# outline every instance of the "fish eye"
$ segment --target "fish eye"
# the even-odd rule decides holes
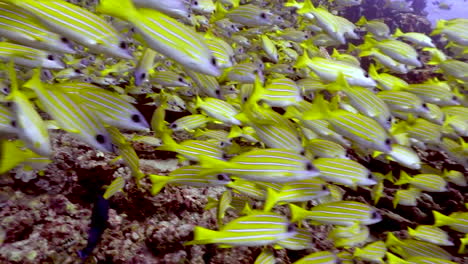
[[[322,185],[322,186],[321,190],[324,191],[328,191],[328,187],[326,185]]]
[[[313,163],[308,162],[306,166],[306,170],[309,171],[314,171],[315,169],[315,167],[311,164]]]
[[[368,179],[373,179],[374,178],[372,173],[369,173],[367,176]]]
[[[101,144],[104,144],[106,141],[104,136],[100,134],[98,134],[95,139],[96,139],[97,142]]]
[[[215,93],[218,97],[221,93],[222,92],[218,89],[217,90],[216,88]]]
[[[82,74],[82,71],[79,69],[75,69],[74,72],[78,74]]]
[[[391,124],[392,120],[392,119],[390,116],[387,120],[387,123],[390,124]]]
[[[221,181],[228,181],[231,179],[225,174],[218,174],[217,177],[218,180]]]
[[[384,145],[391,145],[391,139],[387,138],[384,143],[386,144]]]
[[[422,106],[424,109],[428,109],[428,107],[426,103],[423,103]]]
[[[289,225],[288,223],[287,230],[288,233],[296,231],[296,227],[295,224],[291,223]]]
[[[213,56],[211,59],[211,63],[214,67],[215,66],[217,65],[216,60],[215,56],[214,58]]]
[[[378,212],[377,211],[373,211],[371,217],[373,219],[379,218],[380,216]]]
[[[172,123],[170,126],[171,129],[173,129],[177,128],[177,123]]]
[[[142,122],[141,121],[141,119],[139,115],[135,114],[131,116],[132,121],[136,123]]]
[[[198,1],[194,1],[193,4],[196,6],[198,6]]]
[[[16,121],[14,120],[13,119],[10,123],[10,124],[12,127],[16,127],[17,125]]]
[[[365,77],[368,78],[369,78],[369,76],[368,72],[364,72]]]
[[[300,153],[300,155],[304,156],[305,154],[305,150],[302,150]]]
[[[266,19],[266,14],[265,13],[261,13],[260,16],[262,19]]]
[[[60,38],[61,42],[65,43],[69,43],[69,40],[67,38],[63,37]]]
[[[178,80],[179,82],[183,82],[183,78],[181,77],[179,77]]]
[[[122,49],[127,49],[128,46],[126,42],[123,41],[119,43],[119,47]]]
[[[146,73],[141,73],[140,78],[143,79],[146,77]]]
[[[458,97],[456,96],[452,96],[452,100],[454,101],[458,101]]]
[[[53,61],[54,60],[54,56],[53,55],[49,55],[48,54],[47,59]]]
[[[245,102],[249,99],[246,97],[247,96],[243,97],[242,101],[243,99],[243,102]]]

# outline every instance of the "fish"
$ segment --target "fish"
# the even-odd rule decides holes
[[[59,70],[65,67],[62,61],[55,55],[51,53],[41,50],[13,43],[7,42],[0,42],[0,59],[8,62],[11,58],[16,64],[32,68],[38,67],[42,67],[48,69],[54,69]]]
[[[357,66],[342,62],[330,60],[324,58],[318,57],[309,58],[307,52],[304,52],[302,56],[298,59],[295,65],[296,68],[308,67],[318,76],[323,80],[329,82],[333,82],[337,80],[340,74],[343,74],[347,82],[351,85],[367,87],[374,87],[378,84],[372,79],[366,76],[369,75],[361,68]]]
[[[345,148],[339,144],[328,140],[317,138],[308,141],[305,146],[306,152],[307,157],[307,151],[313,159],[324,158],[339,158],[344,159],[348,158]]]
[[[383,258],[384,258],[387,251],[387,247],[383,241],[376,241],[371,243],[370,243],[361,248],[356,248],[353,254],[353,257],[361,259],[367,261],[375,262],[384,263]]]
[[[451,240],[450,242],[449,236],[446,232],[439,228],[434,226],[428,225],[419,225],[414,229],[408,227],[408,234],[412,237],[416,238],[416,239],[432,243],[437,245],[444,246],[453,246],[454,244]]]
[[[211,53],[203,39],[193,29],[162,13],[152,9],[143,8],[137,9],[130,0],[117,1],[111,0],[102,0],[96,8],[97,12],[113,16],[130,22],[135,28],[137,32],[141,35],[148,47],[170,58],[184,66],[198,72],[214,76],[219,76],[220,74],[216,59]],[[121,10],[127,10],[123,14]]]
[[[17,126],[16,116],[15,115],[12,111],[11,107],[4,106],[3,104],[0,104],[0,134],[16,134],[19,132]]]
[[[394,196],[393,200],[393,204],[394,208],[396,208],[398,204],[408,206],[416,206],[417,204],[417,200],[421,194],[421,190],[417,188],[411,187],[408,189],[402,189],[397,191]]]
[[[112,181],[106,189],[105,193],[103,194],[103,198],[107,200],[118,192],[123,190],[123,189],[125,185],[125,179],[122,177],[118,177]]]
[[[251,27],[268,26],[273,24],[271,11],[263,9],[255,5],[251,4],[247,4],[243,5],[240,5],[234,8],[227,11],[222,11],[222,9],[217,9],[216,12],[218,12],[220,16],[224,16],[232,21],[232,22],[244,25],[245,26]]]
[[[308,210],[301,208],[293,204],[289,204],[292,217],[292,222],[297,222],[303,220],[311,220],[316,223],[346,226],[350,226],[357,222],[363,225],[371,225],[380,222],[382,218],[375,208],[359,202],[349,201],[338,201],[336,202],[329,202],[315,206]]]
[[[350,159],[334,158],[319,158],[314,160],[314,165],[319,169],[320,173],[319,177],[324,180],[332,182],[337,184],[341,184],[349,186],[360,186],[373,185],[377,183],[372,173],[365,167],[359,163],[355,161]]]
[[[309,248],[313,245],[312,242],[312,235],[310,231],[305,228],[296,228],[297,234],[287,239],[282,240],[277,242],[274,246],[275,249],[280,248],[284,248],[292,250],[303,250]]]
[[[241,123],[235,116],[240,112],[230,104],[225,101],[216,98],[208,97],[202,99],[197,96],[195,106],[199,108],[205,112],[209,116],[216,120],[220,121],[226,124],[241,125]]]
[[[144,177],[144,173],[141,171],[139,158],[130,142],[127,141],[125,137],[117,128],[113,127],[108,127],[106,128],[110,135],[114,150],[124,162],[130,169],[132,176],[136,178],[137,184],[138,186],[140,180]],[[106,195],[103,196],[106,197]],[[120,183],[123,184],[125,183]]]
[[[50,31],[38,22],[38,20],[20,8],[10,4],[2,2],[0,5],[0,31],[2,36],[15,42],[23,45],[41,50],[47,50],[53,52],[74,54],[76,53],[71,42],[65,37]]]
[[[145,82],[149,80],[149,76],[150,76],[154,65],[154,61],[157,54],[155,51],[149,48],[145,48],[139,60],[134,72],[135,81],[135,85],[138,86]]]
[[[217,160],[221,160],[223,156],[223,152],[224,142],[218,142],[215,140],[208,140],[204,141],[200,140],[186,140],[178,144],[168,133],[164,133],[162,136],[163,145],[155,149],[159,150],[170,151],[179,153],[179,158],[187,159],[194,161],[199,161],[203,155],[203,157],[212,158]]]
[[[312,179],[299,181],[289,182],[279,186],[281,188],[277,190],[269,187],[267,183],[265,185],[267,192],[267,197],[265,201],[264,207],[264,211],[270,211],[277,203],[282,202],[300,202],[307,201],[319,198],[328,195],[329,193],[328,189],[324,181],[314,178]]]
[[[412,257],[429,257],[450,260],[452,257],[450,253],[438,246],[434,244],[428,242],[415,240],[411,239],[405,239],[401,240],[396,237],[393,233],[389,232],[387,235],[387,238],[385,242],[386,246],[392,251],[400,255],[406,259]]]
[[[442,213],[435,211],[433,211],[433,213],[435,220],[434,226],[438,227],[441,226],[447,226],[451,229],[460,232],[464,233],[468,233],[468,212],[454,212],[447,216],[442,214]]]
[[[24,142],[29,149],[42,156],[50,157],[53,153],[49,135],[47,127],[44,121],[37,111],[34,105],[24,93],[19,90],[19,86],[13,60],[11,60],[7,67],[7,71],[10,81],[10,94],[5,98],[12,103],[12,111],[15,116],[13,120],[18,130],[17,130],[19,138]]]
[[[155,84],[160,85],[164,87],[190,87],[191,85],[189,81],[185,77],[178,73],[173,71],[168,70],[166,71],[156,71],[150,75],[149,80],[151,84]]]
[[[191,3],[191,9],[196,12],[199,13],[206,15],[213,13],[215,10],[215,5],[213,2],[213,0],[192,0]]]
[[[440,176],[433,174],[418,174],[412,177],[409,176],[405,171],[401,171],[400,178],[395,184],[396,185],[409,184],[414,187],[420,189],[424,191],[433,192],[443,192],[448,191],[447,186],[447,182]]]
[[[40,76],[40,69],[35,69],[32,78],[26,82],[23,86],[32,89],[36,94],[43,107],[57,122],[60,127],[68,132],[72,133],[82,140],[101,151],[112,152],[113,150],[110,136],[101,121],[94,115],[90,113],[89,108],[85,108],[74,96],[70,95],[54,86],[42,83]]]
[[[366,31],[372,34],[375,38],[380,39],[385,39],[389,37],[390,35],[390,29],[387,24],[386,25],[383,21],[377,20],[367,20],[365,16],[361,16],[361,17],[356,23],[356,25],[364,27]]]
[[[317,97],[314,103],[315,105],[315,110],[309,110],[303,114],[303,118],[307,120],[325,119],[330,123],[334,131],[345,137],[350,139],[363,147],[384,152],[387,153],[391,151],[392,140],[384,128],[376,121],[366,116],[360,114],[356,114],[343,110],[332,110],[328,108],[329,103],[325,101],[323,97]]]
[[[93,251],[99,243],[105,230],[107,229],[108,224],[107,222],[109,218],[109,208],[110,208],[108,200],[99,195],[95,200],[94,205],[92,211],[91,219],[90,228],[88,232],[88,238],[86,247],[82,250],[78,251],[78,256],[84,261],[91,255]]]
[[[198,128],[206,126],[206,124],[212,121],[212,119],[211,118],[201,114],[197,114],[193,115],[190,115],[182,117],[176,120],[169,125],[169,128],[173,130],[174,131],[194,131]]]
[[[350,86],[342,74],[340,74],[336,83],[327,86],[327,90],[332,91],[340,91],[346,94],[347,98],[353,107],[357,109],[360,113],[369,117],[377,121],[383,128],[388,129],[390,128],[392,119],[389,107],[387,105],[384,101],[368,89],[362,87],[354,86]]]
[[[287,218],[277,213],[269,212],[255,212],[255,211],[248,215],[240,217],[232,221],[221,227],[219,231],[210,230],[200,226],[196,226],[194,230],[194,240],[184,243],[184,245],[206,244],[210,244],[214,243],[223,245],[234,246],[259,246],[268,245],[291,237],[296,234],[296,228],[294,224],[289,223]]]
[[[86,47],[97,54],[102,53],[124,59],[132,59],[131,53],[129,52],[128,45],[111,25],[99,16],[85,9],[62,0],[34,1],[36,0],[7,0],[2,2],[10,3],[23,9],[28,12],[44,25],[52,31],[57,33]]]
[[[404,38],[403,39],[411,42],[416,45],[420,47],[424,47],[435,48],[435,46],[431,38],[428,36],[424,34],[416,32],[409,32],[403,33],[398,27],[392,37],[400,38]]]
[[[95,111],[100,118],[102,120],[109,125],[124,129],[139,131],[149,131],[149,125],[145,118],[133,105],[129,103],[123,98],[119,94],[105,90],[95,85],[82,82],[64,82],[59,84],[54,85],[55,89],[63,90],[67,94],[76,97],[76,100],[81,102],[89,108]]]
[[[181,167],[171,172],[168,176],[152,174],[149,174],[149,177],[152,183],[151,194],[154,195],[158,194],[161,190],[166,184],[180,184],[198,187],[215,186],[224,186],[228,184],[232,181],[231,177],[226,174],[221,173],[215,174],[209,174],[199,175],[203,168],[198,165],[190,165]]]
[[[399,62],[403,63],[407,65],[416,67],[420,67],[423,65],[420,61],[419,56],[416,50],[411,46],[401,41],[389,39],[386,39],[378,41],[370,37],[365,37],[365,41],[364,44],[360,46],[360,49],[365,50],[375,48],[382,52],[384,54]]]
[[[11,170],[20,165],[26,166],[36,170],[42,170],[46,166],[52,162],[51,158],[42,156],[32,151],[28,148],[25,148],[23,142],[20,140],[2,140],[0,144],[0,174],[6,173]]]
[[[206,156],[199,156],[201,166],[207,169],[203,174],[216,172],[223,173],[228,173],[248,180],[259,181],[278,182],[282,183],[300,180],[304,180],[319,176],[320,172],[307,158],[293,151],[285,149],[256,149],[243,153],[232,158],[229,161],[219,160]]]

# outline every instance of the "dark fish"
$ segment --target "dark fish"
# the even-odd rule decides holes
[[[78,252],[79,257],[84,261],[88,258],[101,239],[102,235],[107,227],[107,222],[109,215],[108,216],[109,206],[109,202],[100,195],[99,195],[94,205],[91,218],[91,224],[89,232],[88,240],[87,245],[84,249]]]

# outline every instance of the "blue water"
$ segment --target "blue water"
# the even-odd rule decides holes
[[[427,0],[427,6],[425,10],[428,14],[427,17],[431,22],[434,26],[438,19],[443,19],[448,20],[446,19],[461,18],[468,18],[468,0]],[[451,6],[450,10],[444,10],[439,8],[437,2],[441,3],[445,3]]]

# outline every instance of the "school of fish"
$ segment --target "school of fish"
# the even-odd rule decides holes
[[[423,162],[421,151],[439,151],[461,167],[468,168],[468,19],[440,20],[430,35],[396,29],[393,33],[383,21],[363,18],[353,23],[335,11],[362,4],[360,0],[331,0],[320,6],[310,1],[171,0],[101,0],[95,5],[84,7],[83,1],[46,0],[0,0],[0,57],[2,70],[0,88],[0,175],[20,166],[27,170],[41,170],[53,161],[54,154],[48,130],[61,129],[97,150],[116,154],[129,168],[139,187],[142,180],[152,181],[151,195],[157,195],[167,184],[199,187],[224,186],[226,191],[217,199],[210,197],[205,210],[217,208],[218,231],[196,225],[192,241],[183,241],[184,245],[217,244],[221,247],[249,246],[264,247],[255,264],[275,263],[275,249],[300,250],[313,248],[312,235],[303,224],[332,226],[327,238],[335,244],[334,251],[317,251],[294,262],[318,264],[351,263],[355,260],[377,263],[456,263],[450,251],[458,244],[458,254],[468,254],[468,211],[455,211],[448,215],[433,210],[434,223],[407,228],[409,237],[399,238],[389,231],[385,240],[377,239],[370,226],[384,220],[378,204],[386,186],[394,186],[393,206],[416,206],[423,193],[447,192],[450,186],[467,187],[467,170],[436,169]],[[131,142],[153,142],[156,138],[162,141],[154,149],[175,152],[182,165],[167,175],[144,175]],[[415,84],[404,78],[407,73],[420,68],[432,68],[434,77]],[[370,191],[372,205],[344,199],[346,189]],[[381,173],[367,168],[363,160],[377,160],[383,163],[398,165],[403,169]],[[128,180],[118,176],[107,188],[103,196],[106,200],[124,189]],[[150,121],[136,107],[143,96],[156,108]],[[399,12],[409,12],[405,1],[388,1],[387,7]],[[188,113],[170,124],[165,120],[169,111]],[[94,238],[81,254],[90,255],[99,238]],[[229,209],[241,217],[226,223],[224,218]],[[178,141],[176,133],[189,133],[192,139]],[[280,214],[274,207],[289,208],[290,215]],[[97,219],[100,236],[105,224]]]

